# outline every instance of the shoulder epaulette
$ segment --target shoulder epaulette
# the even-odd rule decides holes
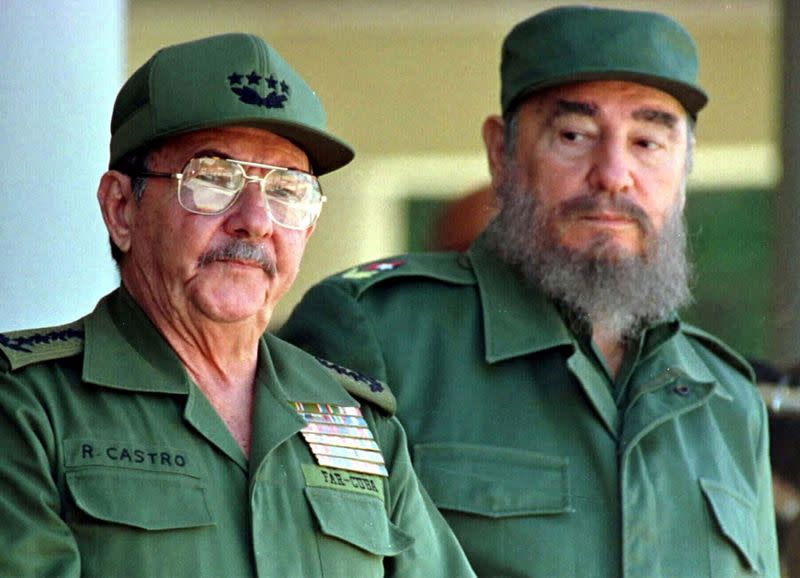
[[[28,365],[44,361],[68,357],[82,352],[84,347],[84,332],[82,320],[69,324],[37,329],[0,333],[0,366],[12,371]]]
[[[322,358],[316,357],[319,363],[329,371],[333,376],[350,394],[370,402],[392,415],[396,412],[397,402],[387,385],[375,379]]]
[[[684,332],[700,341],[714,353],[735,369],[741,373],[749,380],[755,382],[756,378],[755,374],[751,366],[745,359],[717,337],[698,328],[690,324],[682,323],[681,325]]]
[[[462,284],[470,284],[475,282],[474,274],[469,266],[465,255],[451,252],[442,252],[438,253],[415,253],[398,256],[371,262],[351,268],[332,277],[357,284],[358,290],[362,291],[373,285],[393,279],[418,276],[431,278],[451,283]]]

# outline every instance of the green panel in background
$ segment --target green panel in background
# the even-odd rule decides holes
[[[739,190],[730,192],[692,191],[688,196],[687,215],[692,259],[695,265],[696,281],[694,285],[695,304],[682,315],[689,321],[721,337],[746,357],[769,360],[771,333],[773,322],[772,310],[774,262],[774,240],[772,228],[770,192],[762,190]]]
[[[687,215],[691,259],[695,265],[694,304],[682,313],[683,318],[717,335],[748,358],[769,360],[772,319],[772,291],[774,242],[772,228],[770,192],[762,190],[708,191],[696,190],[688,194]],[[433,238],[431,231],[436,220],[447,205],[447,200],[419,197],[408,200],[408,251],[427,251]]]

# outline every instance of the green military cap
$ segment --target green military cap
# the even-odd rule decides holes
[[[318,97],[296,71],[264,40],[254,35],[235,33],[205,38],[161,49],[133,74],[123,86],[116,98],[111,122],[110,167],[130,152],[170,136],[197,130],[229,125],[251,126],[266,129],[293,142],[307,154],[317,174],[325,174],[346,164],[355,156],[350,146],[326,131],[327,115]]]
[[[679,101],[693,118],[709,99],[697,82],[698,64],[696,47],[690,35],[679,23],[659,13],[578,6],[567,6],[544,11],[518,24],[504,40],[501,67],[501,108],[505,114],[524,97],[537,90],[568,83],[597,80],[627,80],[654,87],[671,95]]]

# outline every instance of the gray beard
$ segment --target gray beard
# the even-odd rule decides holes
[[[689,286],[691,271],[686,255],[686,228],[681,209],[676,210],[667,219],[661,232],[657,233],[645,225],[645,249],[641,255],[623,256],[603,252],[604,239],[582,252],[560,246],[548,233],[548,215],[541,209],[532,192],[524,189],[515,177],[499,187],[498,196],[502,203],[499,213],[487,228],[487,238],[494,252],[504,261],[517,267],[529,283],[542,289],[547,296],[565,305],[571,313],[570,322],[574,330],[599,330],[622,339],[637,338],[645,328],[666,320],[673,312],[691,301]]]

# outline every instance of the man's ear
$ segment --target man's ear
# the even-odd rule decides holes
[[[505,143],[505,123],[502,117],[497,115],[492,115],[485,120],[482,129],[482,134],[487,154],[492,183],[495,188],[502,182],[507,163]]]
[[[130,249],[131,241],[131,232],[135,210],[136,201],[133,197],[132,184],[130,177],[117,171],[109,170],[101,178],[97,195],[104,221],[112,241],[124,253]]]

